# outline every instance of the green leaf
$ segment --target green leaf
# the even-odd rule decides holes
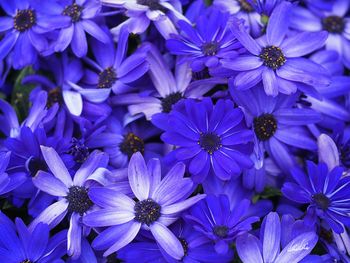
[[[20,71],[15,81],[15,84],[13,89],[11,103],[14,108],[16,111],[19,121],[21,122],[27,117],[29,110],[30,106],[29,95],[35,86],[34,84],[26,85],[22,84],[22,81],[25,76],[29,75],[34,74],[35,71],[31,67],[27,67]]]

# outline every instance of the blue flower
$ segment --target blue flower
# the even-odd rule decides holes
[[[257,1],[253,1],[247,0],[214,0],[212,4],[221,10],[228,12],[238,18],[244,20],[249,29],[250,34],[255,37],[260,36],[262,32],[262,28],[263,24],[261,20],[261,13],[257,12],[258,11],[257,6]]]
[[[133,89],[132,83],[144,75],[148,71],[149,67],[146,59],[147,49],[139,49],[130,56],[126,57],[127,54],[129,33],[126,28],[127,27],[122,28],[119,36],[117,49],[115,49],[112,39],[105,44],[97,41],[92,41],[92,51],[96,59],[96,62],[86,57],[85,60],[94,70],[85,70],[84,83],[89,88],[79,88],[75,86],[80,93],[89,101],[97,103],[101,103],[107,99],[111,90],[116,94],[124,93]],[[80,85],[84,87],[85,85]]]
[[[89,157],[76,172],[73,179],[62,160],[54,149],[49,147],[41,146],[42,153],[48,167],[52,173],[40,170],[33,179],[34,185],[39,189],[51,195],[59,198],[58,201],[49,206],[31,222],[30,228],[33,229],[42,222],[47,223],[51,229],[59,224],[68,213],[69,217],[69,228],[67,236],[68,243],[67,246],[68,254],[75,259],[79,257],[81,253],[81,240],[83,233],[86,233],[86,227],[81,222],[81,218],[85,215],[90,212],[94,204],[90,199],[88,194],[94,180],[99,185],[106,181],[103,177],[104,172],[102,167],[106,167],[108,160],[106,154],[96,151],[92,153]]]
[[[315,232],[311,231],[303,227],[301,229],[291,216],[283,216],[281,222],[277,213],[271,212],[264,219],[260,232],[260,240],[253,235],[249,234],[241,236],[237,239],[237,252],[243,262],[248,263],[272,263],[299,262],[311,252],[317,242],[318,238]],[[279,249],[282,245],[282,251]]]
[[[16,69],[22,68],[28,65],[33,64],[37,61],[38,53],[48,49],[48,42],[43,33],[51,31],[60,26],[64,21],[60,20],[57,16],[48,17],[43,14],[44,9],[39,5],[36,0],[30,0],[12,1],[2,0],[0,3],[4,12],[9,16],[0,18],[0,32],[5,32],[5,36],[0,42],[0,60],[4,59],[13,49],[12,57],[13,67]]]
[[[66,254],[65,245],[66,247],[66,231],[62,231],[50,238],[49,235],[49,228],[47,224],[39,223],[34,229],[27,228],[20,218],[16,219],[15,224],[0,211],[0,223],[1,227],[0,232],[0,261],[8,263],[28,262],[47,263],[45,262],[61,263],[65,262],[60,258]]]
[[[160,131],[155,127],[146,122],[142,119],[128,123],[128,119],[124,118],[125,111],[121,110],[115,110],[94,132],[86,138],[86,146],[92,149],[97,148],[102,148],[109,156],[110,160],[110,164],[116,168],[121,168],[126,167],[132,155],[137,152],[141,153],[147,161],[153,158],[161,158],[164,151],[164,146],[160,143],[154,141],[151,139],[159,135]]]
[[[226,82],[226,79],[220,78],[211,78],[202,80],[192,81],[192,73],[188,63],[176,63],[175,74],[173,73],[160,53],[154,45],[148,43],[143,45],[149,50],[147,60],[149,64],[149,75],[153,83],[155,90],[146,91],[143,89],[138,93],[123,94],[112,97],[111,102],[115,105],[127,105],[129,112],[133,115],[143,113],[149,121],[154,114],[162,112],[169,113],[177,102],[184,98],[200,98],[217,84],[221,84]]]
[[[88,50],[88,46],[86,36],[87,33],[101,42],[106,43],[109,41],[109,37],[94,20],[99,14],[101,7],[100,1],[94,0],[80,0],[76,1],[72,0],[60,1],[55,3],[49,2],[42,3],[43,7],[47,10],[47,14],[51,16],[53,15],[58,16],[63,20],[68,22],[61,26],[59,34],[54,46],[54,51],[59,52],[66,50],[69,45],[70,45],[74,54],[78,57],[82,57],[86,55]]]
[[[217,9],[209,9],[206,14],[199,17],[196,22],[196,30],[191,25],[184,21],[179,21],[178,24],[181,30],[183,31],[181,35],[172,35],[170,39],[167,40],[166,45],[172,54],[185,56],[180,62],[188,61],[195,72],[202,71],[205,67],[212,68],[217,67],[220,63],[221,58],[232,59],[238,56],[238,51],[241,47],[241,45],[235,38],[231,31],[228,27],[229,15],[228,13],[222,13]]]
[[[291,27],[297,30],[311,32],[318,32],[325,30],[329,32],[328,38],[325,43],[328,50],[335,50],[340,55],[345,66],[348,68],[350,67],[350,40],[349,29],[350,23],[349,19],[346,15],[349,8],[349,1],[345,0],[337,0],[332,2],[322,1],[327,2],[328,8],[324,10],[314,10],[314,8],[307,9],[302,7],[296,6],[292,9]]]
[[[120,29],[125,26],[127,26],[129,32],[136,34],[140,34],[146,31],[152,21],[159,32],[166,40],[171,33],[178,33],[174,24],[177,20],[182,20],[189,21],[182,13],[181,4],[180,0],[130,0],[126,1],[120,0],[102,0],[101,2],[105,5],[123,9],[126,11],[126,15],[130,17],[130,18],[116,27],[110,30],[116,34],[119,34]]]
[[[175,106],[170,114],[160,114],[153,116],[152,123],[165,131],[161,137],[163,141],[169,144],[179,146],[179,147],[170,153],[178,160],[185,161],[189,164],[189,171],[196,182],[202,182],[210,172],[223,180],[228,180],[232,177],[238,176],[245,168],[250,168],[253,164],[248,155],[252,152],[252,145],[253,135],[251,131],[246,128],[242,111],[234,108],[232,102],[225,100],[219,100],[215,106],[213,104],[210,99],[206,99],[201,102],[197,102],[188,98]]]
[[[180,241],[183,247],[185,255],[179,262],[189,263],[193,262],[212,263],[221,262],[223,263],[232,261],[233,255],[233,250],[226,254],[218,254],[214,249],[213,243],[202,234],[194,230],[192,226],[182,221],[181,221],[172,225],[171,229],[176,236]],[[128,263],[151,262],[158,260],[160,258],[164,258],[165,262],[174,263],[179,261],[175,260],[164,252],[165,251],[154,242],[138,242],[130,244],[118,252],[118,258]]]
[[[255,40],[246,32],[242,23],[236,19],[232,19],[232,31],[235,36],[247,50],[247,54],[240,55],[239,58],[223,60],[222,65],[227,68],[239,72],[234,78],[234,86],[239,90],[245,90],[251,88],[262,81],[264,89],[267,95],[277,96],[279,92],[286,94],[295,93],[298,89],[305,90],[304,86],[328,86],[330,83],[329,74],[326,69],[308,59],[302,57],[322,47],[327,39],[328,34],[324,31],[315,33],[311,32],[305,32],[286,38],[289,23],[288,14],[291,4],[287,2],[283,2],[274,9],[267,26],[266,36]]]
[[[308,215],[314,220],[316,216],[322,219],[337,233],[342,233],[344,230],[344,225],[350,226],[350,222],[348,214],[350,211],[350,205],[348,201],[348,197],[350,190],[350,182],[348,177],[342,177],[343,169],[339,166],[329,170],[325,163],[320,163],[317,165],[309,161],[307,163],[307,176],[300,168],[296,167],[292,169],[291,173],[296,183],[292,182],[286,182],[282,188],[282,193],[289,199],[295,202],[303,204],[308,204]]]
[[[295,102],[295,96],[280,95],[277,97],[267,96],[259,86],[252,89],[242,92],[231,89],[231,94],[235,102],[242,107],[245,113],[248,125],[254,130],[256,141],[256,145],[257,149],[255,151],[258,161],[264,159],[265,149],[283,171],[288,173],[294,162],[293,158],[286,145],[308,150],[316,150],[317,146],[315,141],[304,126],[310,124],[316,123],[321,120],[321,115],[317,112],[311,109],[303,109],[293,107]]]
[[[128,177],[131,188],[137,200],[136,202],[132,199],[124,194],[114,190],[110,190],[102,188],[96,188],[90,192],[90,198],[103,209],[93,212],[83,218],[83,223],[92,227],[109,227],[99,234],[97,238],[93,241],[93,247],[98,250],[107,249],[104,255],[107,256],[119,250],[134,240],[141,228],[145,230],[150,230],[153,236],[160,246],[172,257],[179,260],[184,256],[184,251],[179,239],[166,227],[170,224],[177,220],[180,213],[205,197],[205,195],[199,195],[186,199],[190,194],[193,189],[193,183],[190,178],[183,178],[185,170],[184,164],[180,163],[176,164],[167,174],[162,180],[161,177],[161,171],[159,159],[152,159],[147,166],[141,154],[137,152],[131,158],[128,169]]]
[[[230,201],[226,195],[222,195],[216,196],[212,195],[208,195],[205,200],[203,200],[196,205],[192,207],[189,214],[184,217],[189,224],[192,224],[195,230],[205,235],[206,237],[215,242],[215,251],[220,254],[225,254],[229,252],[229,244],[235,241],[238,236],[252,229],[251,224],[258,221],[260,217],[252,216],[247,216],[247,211],[251,203],[247,199],[243,199],[232,208],[230,208]]]

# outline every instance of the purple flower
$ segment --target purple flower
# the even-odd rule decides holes
[[[178,24],[182,32],[182,35],[171,35],[171,38],[167,40],[166,45],[172,54],[185,56],[181,59],[180,63],[187,62],[188,60],[194,72],[202,71],[205,67],[212,68],[219,66],[221,59],[233,59],[238,56],[241,45],[235,38],[228,26],[229,14],[220,12],[218,9],[209,9],[207,13],[199,17],[196,22],[196,28],[193,28],[192,25],[184,21],[179,21]]]
[[[200,98],[207,92],[217,84],[224,83],[227,81],[222,78],[213,78],[195,81],[191,82],[192,78],[192,73],[188,63],[178,63],[177,62],[174,75],[168,65],[155,46],[149,43],[144,45],[149,50],[147,58],[149,65],[149,75],[153,83],[155,90],[146,91],[142,89],[139,93],[124,94],[113,97],[110,101],[115,105],[127,105],[129,111],[133,116],[142,113],[143,113],[149,121],[154,114],[162,112],[165,113],[169,113],[177,102],[184,98]]]
[[[81,250],[81,240],[83,233],[86,233],[86,227],[81,222],[81,218],[85,215],[90,212],[94,204],[90,199],[88,193],[93,184],[92,180],[102,184],[106,181],[103,176],[104,172],[104,168],[107,164],[108,158],[103,152],[94,151],[75,174],[73,180],[62,160],[53,148],[41,146],[42,153],[49,169],[52,173],[43,171],[39,171],[33,179],[34,185],[39,189],[53,196],[58,197],[58,201],[49,206],[38,216],[31,223],[30,228],[33,229],[41,222],[48,224],[52,228],[58,225],[68,213],[69,217],[69,228],[67,236],[68,241],[67,248],[69,255],[76,259],[80,256]]]
[[[63,262],[60,258],[66,254],[65,246],[66,244],[66,231],[62,231],[50,238],[49,235],[49,229],[48,224],[40,223],[35,227],[31,229],[26,226],[20,218],[16,218],[15,224],[4,214],[0,211],[0,223],[1,227],[0,234],[0,261],[9,263],[16,262],[36,262],[40,263],[51,262],[58,263]]]
[[[260,232],[260,240],[253,235],[249,234],[238,237],[236,246],[238,254],[242,261],[246,263],[268,263],[272,262],[276,263],[295,262],[299,262],[311,252],[317,242],[318,238],[315,232],[311,231],[304,227],[300,227],[291,216],[283,216],[281,222],[277,213],[271,212],[264,219]],[[282,245],[282,251],[279,249]]]
[[[253,135],[251,131],[247,129],[244,123],[244,116],[241,110],[233,107],[232,101],[224,100],[219,100],[215,106],[210,99],[206,99],[201,102],[197,102],[191,99],[187,99],[175,106],[170,114],[160,114],[153,116],[152,123],[165,131],[161,137],[163,141],[169,144],[179,146],[179,147],[170,153],[174,156],[176,160],[185,161],[189,164],[188,168],[193,177],[196,182],[202,182],[209,173],[214,175],[223,180],[228,180],[232,177],[236,177],[245,169],[252,167],[253,164],[248,155],[252,152],[252,145]]]
[[[42,12],[46,10],[35,0],[22,0],[14,1],[1,0],[0,3],[2,9],[8,16],[0,18],[0,32],[5,32],[5,36],[0,40],[0,60],[4,59],[12,50],[12,60],[14,69],[18,69],[36,62],[39,53],[48,49],[48,42],[43,33],[51,31],[65,23],[65,21],[56,16],[49,17]]]
[[[294,106],[297,94],[288,96],[284,95],[280,95],[276,97],[267,96],[259,86],[243,92],[231,89],[231,94],[235,102],[243,108],[247,121],[248,125],[254,131],[256,140],[256,147],[255,152],[257,161],[263,161],[265,149],[276,163],[284,172],[288,173],[294,162],[292,155],[286,145],[312,151],[317,149],[316,141],[312,137],[304,126],[310,124],[316,123],[321,120],[321,115],[317,112],[311,109],[307,109],[295,108]]]
[[[92,227],[109,227],[99,234],[97,238],[93,241],[93,247],[99,250],[106,249],[105,256],[117,251],[131,242],[137,235],[141,228],[145,230],[150,230],[153,236],[160,246],[172,257],[179,260],[184,256],[184,251],[180,241],[167,227],[179,217],[179,213],[187,209],[197,202],[205,197],[205,195],[199,195],[186,199],[193,190],[193,183],[190,178],[183,178],[185,170],[184,164],[180,163],[176,164],[167,174],[162,180],[161,175],[160,160],[152,159],[147,166],[141,154],[138,152],[133,155],[130,161],[128,169],[128,175],[130,186],[137,200],[136,202],[129,197],[119,192],[102,188],[96,188],[90,192],[90,198],[103,209],[93,212],[83,218],[83,223]]]
[[[335,50],[340,55],[345,66],[348,68],[350,67],[350,20],[346,15],[349,8],[349,1],[345,0],[337,0],[332,2],[326,1],[314,1],[317,2],[328,2],[326,3],[330,8],[323,10],[309,10],[303,7],[295,6],[292,11],[291,27],[301,31],[314,32],[318,32],[325,30],[329,32],[328,38],[325,43],[328,50]]]
[[[228,197],[225,195],[213,196],[215,195],[208,195],[205,200],[192,207],[189,215],[185,215],[185,219],[189,224],[193,224],[194,229],[204,235],[215,243],[215,251],[220,254],[225,254],[229,252],[229,244],[235,241],[236,237],[252,229],[251,224],[258,221],[259,217],[254,216],[250,217],[247,216],[247,211],[251,203],[247,199],[243,199],[231,209]]]
[[[182,14],[181,3],[179,0],[130,0],[126,1],[122,0],[102,0],[103,5],[126,9],[126,15],[130,17],[130,18],[116,27],[110,30],[117,35],[122,27],[127,26],[129,32],[136,34],[144,33],[149,26],[151,20],[162,36],[167,39],[171,33],[177,33],[175,26],[173,21],[182,20],[188,21],[186,17]]]
[[[96,62],[86,57],[85,60],[93,69],[93,71],[86,68],[82,86],[85,88],[81,88],[76,85],[74,87],[88,100],[96,103],[100,103],[106,100],[109,96],[111,90],[116,94],[124,93],[133,89],[132,83],[144,75],[148,71],[149,66],[146,60],[147,49],[139,49],[130,56],[126,58],[128,47],[128,41],[129,33],[124,26],[119,36],[117,49],[115,49],[112,39],[106,44],[96,41],[92,41],[92,51],[96,59]]]
[[[327,39],[328,34],[324,31],[315,33],[304,32],[299,34],[285,38],[288,30],[289,20],[288,12],[290,8],[291,4],[287,2],[283,2],[276,7],[269,20],[266,32],[266,36],[255,40],[246,32],[242,23],[236,19],[232,19],[232,31],[235,36],[247,50],[248,54],[244,54],[233,60],[228,59],[222,61],[222,65],[229,69],[240,72],[234,78],[233,84],[236,89],[241,90],[245,90],[251,88],[262,81],[264,89],[267,95],[273,96],[277,96],[279,92],[286,94],[294,93],[299,89],[303,91],[310,89],[308,86],[326,86],[330,84],[329,74],[326,69],[308,59],[302,57],[322,47]]]
[[[46,2],[42,3],[48,15],[52,16],[53,15],[58,16],[63,20],[68,21],[60,27],[60,31],[57,39],[54,44],[54,51],[59,52],[65,51],[70,44],[74,54],[78,57],[82,57],[86,55],[88,50],[88,46],[86,37],[86,33],[102,42],[107,43],[109,40],[108,35],[101,29],[99,25],[94,22],[94,18],[98,16],[101,8],[101,3],[97,0],[66,0],[68,1],[50,2]]]
[[[308,214],[311,219],[312,220],[318,217],[322,219],[337,233],[342,233],[344,230],[344,225],[350,226],[350,222],[348,214],[350,211],[350,205],[348,201],[348,197],[350,192],[350,182],[349,177],[342,177],[343,172],[343,168],[337,166],[330,171],[325,163],[320,163],[317,165],[309,161],[307,163],[307,176],[300,168],[296,167],[292,169],[291,173],[296,183],[292,182],[286,182],[282,188],[282,193],[289,199],[295,202],[303,204],[308,204]]]

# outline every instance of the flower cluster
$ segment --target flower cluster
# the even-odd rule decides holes
[[[0,0],[0,263],[114,263],[218,263],[241,262],[245,263],[350,262],[350,0],[345,0]]]

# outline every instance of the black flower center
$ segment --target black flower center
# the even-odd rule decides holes
[[[111,88],[116,81],[117,80],[117,76],[115,71],[113,67],[109,67],[100,72],[99,74],[98,87],[101,88]]]
[[[162,110],[164,113],[168,113],[172,110],[172,106],[176,104],[177,102],[183,98],[183,96],[180,92],[176,92],[169,95],[162,99],[161,100]]]
[[[26,10],[18,10],[14,18],[14,27],[17,31],[22,32],[23,32],[33,27],[36,23],[36,14],[34,10],[28,9],[24,9]]]
[[[69,203],[68,207],[68,211],[72,213],[73,212],[80,213],[78,214],[82,215],[92,207],[93,203],[90,199],[88,195],[88,191],[87,188],[79,186],[73,186],[69,188],[69,192],[65,199],[67,199]]]
[[[50,108],[56,103],[62,104],[63,99],[62,95],[61,90],[58,86],[57,88],[51,89],[48,93],[48,97],[46,107],[49,108]]]
[[[75,138],[72,138],[71,145],[67,153],[73,156],[75,161],[79,163],[82,163],[86,160],[89,155],[89,149],[82,141]]]
[[[79,22],[77,21],[81,20],[82,10],[83,12],[83,7],[75,3],[71,4],[73,5],[67,5],[63,11],[63,13],[61,14],[71,17],[72,22]]]
[[[208,56],[212,56],[216,55],[219,49],[219,44],[217,42],[211,41],[213,42],[208,42],[203,44],[201,48],[202,51],[204,55]]]
[[[137,0],[137,3],[140,5],[144,5],[149,7],[151,11],[152,10],[158,10],[164,12],[162,13],[166,13],[166,8],[159,3],[159,0]]]
[[[250,3],[248,1],[244,0],[238,0],[239,4],[240,4],[241,10],[247,13],[249,13],[254,11],[254,9]]]
[[[32,157],[27,161],[26,166],[26,168],[28,172],[29,172],[31,176],[35,176],[36,174],[39,170],[44,171],[48,171],[48,169],[47,165],[45,161],[39,158]]]
[[[317,207],[323,210],[327,210],[330,204],[330,200],[327,196],[322,193],[317,193],[312,196],[312,200],[313,200]]]
[[[188,254],[188,245],[187,241],[183,238],[179,238],[179,240],[183,248],[184,252],[184,256],[187,256]]]
[[[149,226],[159,218],[161,214],[160,215],[161,206],[157,203],[151,199],[145,199],[147,200],[140,201],[136,203],[134,208],[135,216],[135,220],[139,222],[143,223]]]
[[[200,136],[198,143],[201,147],[204,150],[211,154],[220,148],[221,148],[221,139],[216,133],[212,132],[209,132],[205,133],[201,133]]]
[[[279,47],[273,46],[268,46],[264,48],[263,48],[259,56],[263,61],[264,65],[271,68],[275,70],[279,68],[286,63],[286,59],[282,51]]]
[[[144,153],[144,141],[139,137],[133,133],[130,132],[125,136],[123,141],[120,145],[120,150],[130,158],[134,153],[139,152],[142,154]]]
[[[218,237],[223,238],[227,237],[228,233],[228,229],[229,230],[227,226],[221,225],[218,225],[214,226],[213,230],[214,234]]]
[[[254,126],[254,130],[256,135],[260,141],[265,141],[269,139],[273,136],[277,129],[277,122],[273,115],[269,114],[264,114],[260,116],[255,118],[254,119],[253,124]]]
[[[335,33],[340,34],[344,31],[345,27],[345,23],[343,18],[338,16],[328,16],[322,20],[322,24],[324,29],[331,33]]]

